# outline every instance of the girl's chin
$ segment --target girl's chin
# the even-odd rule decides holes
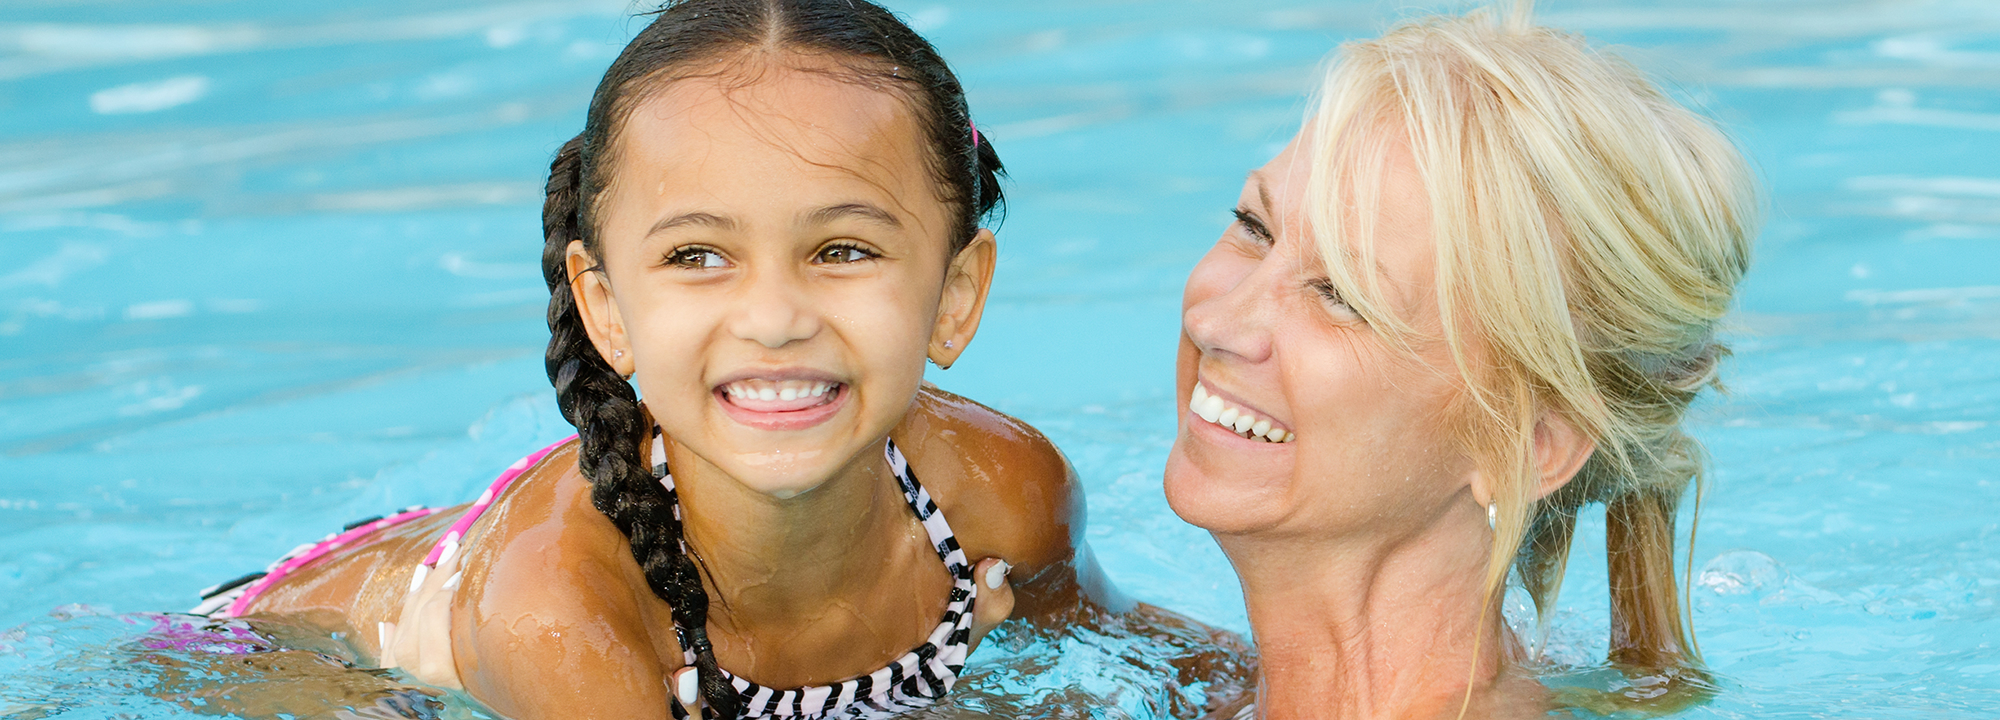
[[[801,449],[797,450],[769,450],[736,454],[733,458],[735,467],[730,474],[739,482],[753,491],[780,499],[790,499],[807,493],[820,486],[836,469],[824,467],[829,452],[823,449]]]

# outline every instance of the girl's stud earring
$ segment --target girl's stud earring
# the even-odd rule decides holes
[[[944,342],[943,347],[948,350],[953,348],[953,341],[948,340]]]
[[[621,359],[625,355],[625,351],[621,350],[615,350],[614,353],[614,359]]]
[[[1489,530],[1497,533],[1497,503],[1491,503],[1486,506]]]

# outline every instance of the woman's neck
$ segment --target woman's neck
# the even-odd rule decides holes
[[[1487,543],[1463,534],[1487,532],[1484,523],[1451,518],[1416,536],[1394,540],[1345,538],[1314,541],[1216,535],[1241,577],[1262,671],[1258,702],[1264,718],[1394,718],[1457,717],[1470,682],[1477,694],[1499,679],[1507,637],[1497,603],[1484,603]],[[1471,717],[1480,716],[1477,699]]]
[[[910,536],[923,534],[890,473],[879,443],[870,446],[815,489],[784,500],[749,489],[692,453],[669,442],[669,458],[684,516],[684,538],[698,556],[711,594],[710,619],[719,626],[743,628],[791,626],[811,622],[847,606],[857,605],[895,573],[887,568],[907,567],[911,550],[929,548],[927,536],[912,544]]]

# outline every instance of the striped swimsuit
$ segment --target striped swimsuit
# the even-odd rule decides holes
[[[976,592],[972,568],[944,517],[892,440],[885,447],[885,457],[911,510],[924,527],[934,549],[954,580],[942,620],[922,644],[880,670],[829,685],[789,689],[772,689],[723,671],[738,693],[741,717],[801,720],[883,718],[925,707],[944,697],[953,687],[969,653],[973,602]],[[411,508],[392,516],[349,524],[342,532],[293,550],[263,572],[252,574],[202,591],[203,603],[190,612],[218,618],[239,617],[261,593],[288,575],[337,550],[382,529],[435,514],[444,509]],[[510,466],[446,532],[413,573],[412,589],[421,585],[432,569],[453,556],[468,529],[515,480],[574,436],[536,452]],[[672,476],[666,467],[663,436],[655,427],[653,444],[654,476],[663,484],[678,519],[681,511]],[[675,631],[683,649],[691,645],[686,629],[676,624]],[[689,718],[678,703],[668,703],[675,720]],[[695,653],[684,650],[686,666],[695,665]],[[455,588],[458,583],[447,580],[446,587]]]

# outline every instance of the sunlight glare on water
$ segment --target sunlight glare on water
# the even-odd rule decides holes
[[[13,0],[0,9],[0,629],[0,715],[181,718],[187,710],[145,697],[149,675],[120,686],[96,661],[127,636],[113,613],[187,609],[200,587],[241,574],[352,519],[411,505],[467,501],[512,460],[572,431],[557,413],[541,364],[545,295],[539,275],[541,181],[554,148],[577,130],[597,76],[641,22],[623,0],[94,3]],[[1544,21],[1614,44],[1736,135],[1769,185],[1772,211],[1732,329],[1731,395],[1702,404],[1694,428],[1714,456],[1692,569],[1694,624],[1722,694],[1685,717],[1974,718],[2000,709],[2000,472],[2000,84],[2000,6],[1986,0],[1560,0],[1542,3]],[[1402,1],[894,2],[943,51],[966,81],[977,121],[1013,171],[997,287],[977,343],[938,383],[1035,423],[1070,455],[1090,493],[1089,540],[1118,586],[1137,597],[1240,632],[1248,628],[1232,573],[1210,540],[1166,509],[1159,474],[1174,431],[1172,375],[1182,280],[1224,227],[1244,172],[1268,160],[1297,127],[1320,58],[1341,40],[1374,34],[1405,10]],[[982,655],[995,687],[1059,694],[1080,677],[1126,678],[1103,645],[1028,636]],[[1585,521],[1548,656],[1558,667],[1594,664],[1607,646],[1601,519]],[[1148,717],[1174,704],[1138,679],[1112,704],[1098,715]],[[50,704],[50,672],[89,684]],[[1023,652],[1040,663],[994,666]]]

